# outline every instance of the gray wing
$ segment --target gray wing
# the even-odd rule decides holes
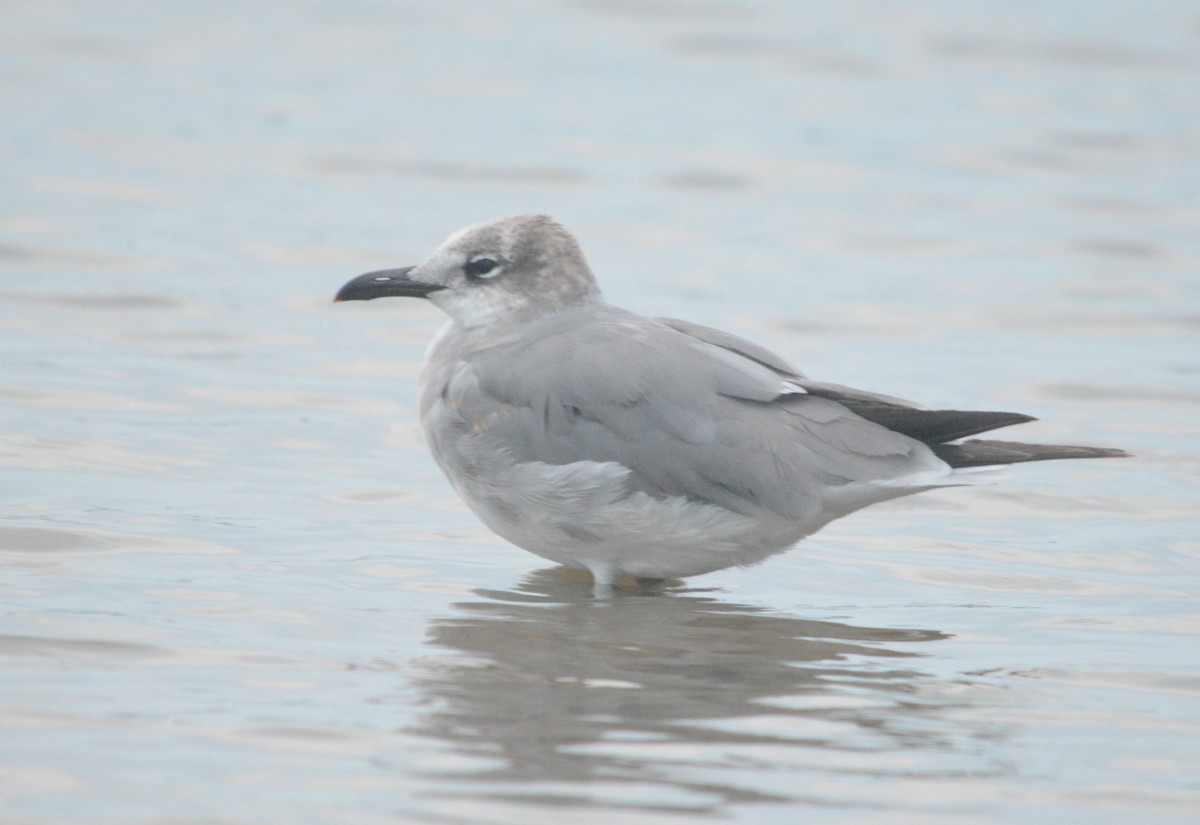
[[[809,393],[795,383],[799,374],[770,352],[718,331],[622,315],[598,320],[558,319],[559,326],[472,354],[451,389],[457,414],[473,429],[518,460],[565,464],[583,460],[618,463],[629,469],[631,486],[657,496],[681,496],[714,503],[747,515],[763,508],[797,519],[817,505],[820,492],[831,485],[888,479],[943,465],[923,444],[865,419],[838,401]]]
[[[768,350],[732,334],[688,322],[671,319],[657,319],[663,323],[694,338],[735,352],[791,378],[808,393],[835,401],[861,417],[930,445],[941,444],[994,429],[1035,420],[1032,416],[1006,412],[947,410],[927,410],[912,402],[886,395],[869,392],[836,384],[807,379],[784,360]]]

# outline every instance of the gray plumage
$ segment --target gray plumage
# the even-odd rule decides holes
[[[452,318],[429,347],[421,378],[421,421],[433,455],[464,500],[496,533],[545,558],[591,570],[601,587],[621,574],[659,578],[686,576],[755,561],[785,549],[831,520],[869,504],[935,487],[982,482],[997,465],[1046,459],[1120,456],[1121,450],[957,439],[1033,419],[1016,413],[924,410],[903,400],[808,379],[775,354],[737,336],[684,321],[646,318],[605,303],[574,237],[546,216],[517,216],[460,230],[418,266],[364,274],[343,286],[337,300],[364,300],[388,295],[428,297]]]

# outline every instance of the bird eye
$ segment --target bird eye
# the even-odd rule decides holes
[[[496,260],[488,257],[481,257],[470,260],[464,265],[464,270],[468,278],[477,279],[491,277],[499,273],[496,271],[500,265]]]

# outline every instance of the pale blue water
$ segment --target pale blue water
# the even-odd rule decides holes
[[[1200,818],[1200,14],[1185,2],[508,2],[491,3],[5,3],[0,42],[0,604],[0,820],[8,824],[510,822],[1191,823]],[[1042,418],[1020,437],[1129,448],[1133,460],[1020,467],[1003,486],[927,494],[861,512],[757,568],[709,574],[663,594],[592,602],[588,585],[493,537],[458,503],[423,448],[413,412],[415,367],[440,318],[432,307],[398,301],[333,307],[329,298],[346,279],[368,269],[412,263],[465,223],[526,211],[551,212],[578,233],[611,299],[630,308],[723,326],[773,347],[815,376],[941,405],[1020,410]]]

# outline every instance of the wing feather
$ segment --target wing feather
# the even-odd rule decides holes
[[[819,509],[821,492],[829,485],[901,476],[943,464],[918,442],[858,416],[837,401],[800,393],[786,383],[799,375],[769,353],[730,336],[692,335],[693,327],[622,315],[554,326],[471,354],[447,390],[466,426],[518,460],[564,465],[579,461],[614,462],[629,469],[629,487],[661,497],[680,496],[713,503],[747,515],[764,508],[794,519]]]

